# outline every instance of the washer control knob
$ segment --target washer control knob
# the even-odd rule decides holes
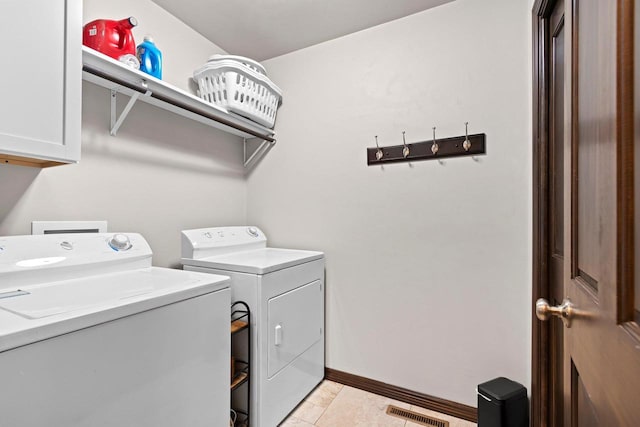
[[[125,251],[133,247],[128,236],[124,234],[114,234],[111,238],[108,243],[111,248],[117,251]]]
[[[60,243],[61,248],[65,250],[71,250],[74,248],[72,243],[68,241],[64,241]]]
[[[258,234],[258,229],[255,227],[248,227],[247,230],[248,234],[254,237],[258,237],[259,233]]]

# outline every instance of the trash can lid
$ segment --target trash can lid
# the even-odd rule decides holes
[[[499,377],[489,381],[478,385],[478,392],[489,397],[500,401],[504,401],[516,397],[526,396],[527,392],[526,388],[519,383],[504,377]]]

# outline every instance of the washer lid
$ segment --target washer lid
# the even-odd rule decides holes
[[[194,259],[182,258],[182,264],[207,268],[213,268],[226,271],[241,272],[255,274],[264,274],[323,258],[324,256],[323,252],[272,248],[265,248],[248,251],[236,252],[199,259]]]
[[[150,267],[132,271],[107,274],[10,289],[3,289],[0,295],[0,352],[6,350],[81,329],[141,312],[220,290],[228,287],[229,277],[155,267]]]

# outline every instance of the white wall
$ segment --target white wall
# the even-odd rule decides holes
[[[149,241],[154,251],[154,264],[162,266],[178,266],[180,256],[179,230],[218,224],[233,224],[245,222],[246,186],[242,164],[242,147],[240,139],[142,103],[136,105],[115,138],[109,135],[109,92],[88,82],[83,85],[83,101],[82,161],[77,165],[66,165],[42,170],[8,165],[0,165],[0,235],[29,234],[31,220],[74,220],[105,219],[109,221],[109,231],[140,231]],[[188,79],[194,68],[204,63],[209,55],[223,51],[149,0],[128,1],[124,0],[84,0],[84,22],[99,18],[118,19],[134,15],[141,25],[135,30],[136,40],[141,41],[144,34],[152,34],[164,56],[164,79],[184,89],[188,88]],[[121,97],[120,111],[127,97]]]
[[[529,1],[497,0],[460,0],[428,11],[267,61],[268,75],[284,90],[284,101],[277,118],[278,143],[248,177],[248,222],[258,224],[277,246],[324,250],[327,258],[327,366],[424,393],[476,406],[475,385],[498,376],[506,376],[530,386],[531,217],[530,58],[531,7]],[[409,141],[431,139],[431,127],[436,125],[438,138],[464,134],[464,122],[468,120],[471,133],[487,133],[487,155],[481,157],[370,167],[366,165],[366,147],[374,146],[374,135],[378,135],[381,145],[399,145],[403,129]]]

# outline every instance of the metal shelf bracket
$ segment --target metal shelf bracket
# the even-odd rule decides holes
[[[244,167],[248,168],[254,164],[268,152],[276,143],[276,141],[270,141],[260,138],[243,138]],[[250,150],[250,146],[254,145],[253,146],[257,145],[257,148]]]
[[[115,89],[111,89],[111,109],[110,132],[110,136],[116,136],[117,132],[121,126],[136,102],[140,96],[149,96],[153,93],[147,89],[145,93],[135,92],[130,98],[127,104],[123,110],[119,117],[117,117],[117,97],[118,91]],[[143,85],[146,89],[146,85],[143,81]]]

